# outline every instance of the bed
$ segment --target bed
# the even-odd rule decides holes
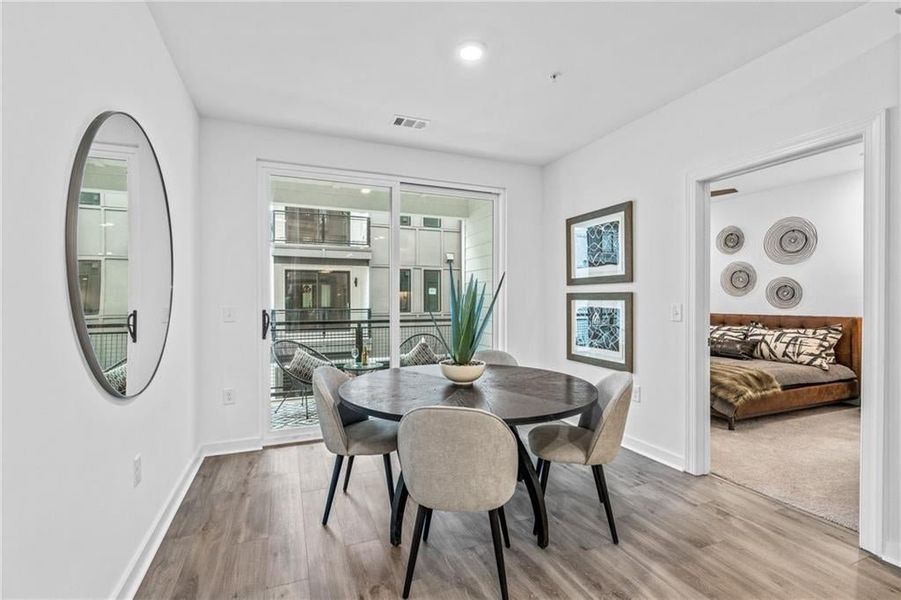
[[[778,383],[777,388],[762,393],[738,405],[731,404],[711,394],[711,415],[728,420],[730,429],[734,429],[736,421],[760,416],[769,415],[836,403],[858,398],[860,393],[861,369],[861,317],[845,317],[778,315],[720,314],[711,314],[710,324],[741,326],[756,322],[770,329],[795,328],[813,329],[838,324],[842,325],[842,334],[835,348],[835,362],[827,372],[817,367],[763,360],[740,360],[715,356],[711,356],[711,370],[720,366],[727,371],[731,369],[750,369],[765,373]]]

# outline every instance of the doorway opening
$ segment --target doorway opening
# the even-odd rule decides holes
[[[710,189],[710,299],[711,473],[847,528],[858,531],[860,455],[860,402],[862,361],[864,173],[864,148],[860,142],[715,182]]]

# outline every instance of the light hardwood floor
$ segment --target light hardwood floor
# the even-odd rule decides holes
[[[513,548],[504,552],[511,598],[901,598],[901,570],[883,563],[855,547],[857,535],[715,477],[698,478],[677,472],[625,450],[606,471],[621,544],[613,546],[589,468],[553,465],[548,488],[550,547],[541,551],[534,542],[529,500],[521,483],[506,511]],[[347,495],[338,490],[328,528],[319,525],[333,459],[321,444],[307,444],[205,459],[140,587],[137,598],[399,598],[415,512],[412,500],[407,509],[403,546],[396,548],[388,544],[388,504],[381,458],[357,458]],[[421,547],[410,598],[499,598],[487,515],[435,513],[429,541]]]

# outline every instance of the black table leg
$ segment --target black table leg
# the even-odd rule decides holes
[[[398,477],[392,505],[390,527],[390,541],[393,546],[398,546],[401,542],[404,512],[408,494],[404,481],[403,472],[401,472]]]
[[[519,474],[523,479],[530,497],[535,519],[539,547],[546,548],[549,542],[547,516],[543,492],[535,468],[527,451],[516,429],[512,429],[517,443],[519,462]]]

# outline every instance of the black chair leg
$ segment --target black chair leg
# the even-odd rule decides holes
[[[350,456],[348,459],[342,491],[346,494],[348,486],[354,461],[354,456]]]
[[[340,455],[336,455],[334,465],[332,476],[328,493],[325,509],[322,520],[322,525],[327,525],[328,520],[335,492],[339,479],[341,467],[343,462],[344,456]]]
[[[600,502],[604,505],[612,539],[614,544],[618,544],[618,539],[610,498],[602,465],[595,465],[591,467],[594,477]]]
[[[504,563],[502,542],[500,528],[498,510],[491,510],[489,514],[493,543],[497,566],[498,575],[501,591],[501,596],[502,600],[508,600],[508,594]]]
[[[420,541],[422,537],[424,523],[428,509],[420,505],[418,508],[408,561],[404,586],[402,596],[405,599],[409,597],[409,594],[416,562]]]
[[[511,547],[510,543],[508,530],[507,523],[505,516],[504,507],[502,506],[497,509],[499,517],[504,542],[506,549]]]
[[[542,492],[546,491],[549,476],[549,472],[552,463],[549,461],[544,461],[542,466],[542,470],[539,475],[540,475],[540,481]]]
[[[394,497],[394,483],[390,453],[388,453],[383,455],[383,459],[387,485],[388,489],[389,500],[393,505]]]
[[[432,509],[427,509],[424,526],[423,535],[423,541],[427,543],[428,539],[430,530],[430,526],[432,518]]]

